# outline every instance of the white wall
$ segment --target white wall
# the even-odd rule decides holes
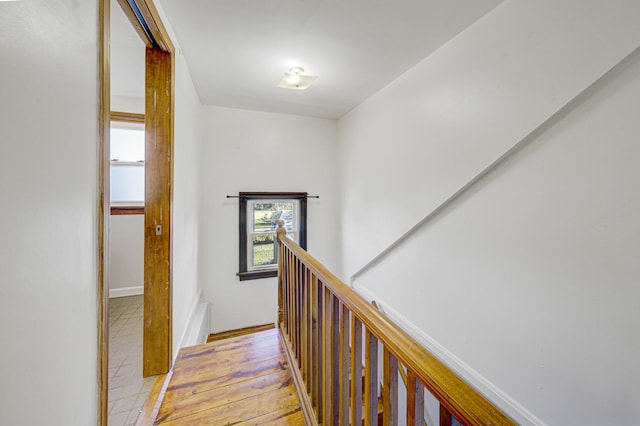
[[[376,299],[420,338],[498,402],[521,423],[578,424],[638,424],[640,373],[634,361],[640,355],[638,287],[640,272],[636,261],[640,253],[638,217],[638,159],[639,61],[636,55],[623,72],[610,76],[560,115],[548,121],[563,106],[640,45],[639,2],[546,2],[518,0],[503,4],[338,122],[343,172],[343,276],[350,276],[515,144],[533,139],[530,144],[417,230],[371,268],[356,277],[356,289]]]
[[[237,277],[238,265],[238,199],[227,199],[225,195],[236,195],[242,191],[305,191],[312,195],[319,195],[320,199],[308,199],[308,250],[331,269],[339,267],[338,241],[339,231],[338,219],[336,162],[336,122],[331,120],[216,107],[204,107],[202,116],[203,146],[201,161],[200,279],[207,297],[211,302],[211,326],[213,332],[273,322],[276,316],[277,298],[277,284],[275,278],[245,281],[240,282]]]
[[[119,297],[139,294],[143,294],[144,274],[144,215],[110,215],[110,260],[109,291],[110,297]]]
[[[194,88],[184,57],[177,52],[176,57],[176,84],[174,149],[173,258],[173,339],[174,357],[182,345],[188,345],[204,342],[188,341],[184,337],[190,333],[189,327],[200,327],[197,323],[191,323],[201,298],[198,277],[198,250],[199,232],[198,228],[200,197],[200,146],[199,121],[200,103]]]
[[[568,0],[560,3],[550,0],[515,0],[505,2],[340,120],[340,137],[349,142],[342,145],[343,181],[349,185],[343,192],[345,237],[345,273],[352,274],[502,154],[521,140],[637,46],[640,26],[636,25],[640,4],[634,0],[619,0],[611,2]],[[376,233],[371,233],[371,223],[376,223]],[[406,194],[420,194],[409,201]],[[364,213],[370,220],[360,220]]]
[[[0,371],[0,410],[3,424],[20,425],[92,425],[97,423],[97,196],[97,26],[97,2],[74,2],[66,0],[30,1],[20,2],[0,2],[0,157],[4,160],[0,172],[0,192],[3,198],[0,210]]]
[[[640,370],[636,361],[640,356],[640,287],[640,224],[640,198],[636,186],[640,179],[637,112],[640,108],[640,55],[636,54],[633,63],[585,100],[575,110],[525,148],[425,227],[421,228],[376,267],[359,278],[370,294],[377,295],[421,330],[548,424],[638,424],[640,420]]]
[[[111,111],[130,112],[144,114],[145,110],[145,102],[144,98],[137,97],[133,96],[120,96],[112,94],[111,99]],[[142,54],[144,55],[144,51]]]

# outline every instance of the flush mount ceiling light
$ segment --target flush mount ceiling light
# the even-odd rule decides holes
[[[304,69],[300,67],[292,67],[289,71],[285,72],[283,77],[279,83],[278,87],[289,89],[298,90],[304,90],[310,87],[312,82],[317,79],[317,76],[308,75],[304,74]]]

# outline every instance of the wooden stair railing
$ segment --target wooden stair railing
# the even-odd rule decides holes
[[[452,422],[452,418],[451,414],[447,411],[445,407],[441,405],[439,412],[440,420],[439,422],[440,426],[451,426]],[[400,364],[399,367],[399,373],[405,387],[407,389],[408,378],[406,368]],[[383,312],[375,301],[371,301],[371,305],[381,312]],[[431,423],[427,423],[427,422],[424,418],[421,425],[428,426],[434,422],[431,419]],[[419,423],[418,418],[414,421]]]
[[[277,239],[278,243],[279,310],[278,319],[280,331],[298,369],[292,372],[300,378],[297,383],[303,406],[306,402],[308,422],[325,425],[378,425],[378,408],[379,386],[382,382],[382,416],[384,426],[397,425],[401,415],[406,416],[406,424],[410,426],[422,426],[424,419],[424,389],[428,391],[440,402],[441,424],[451,424],[451,415],[463,425],[516,425],[514,421],[464,381],[410,336],[368,303],[286,235],[282,221],[278,221]],[[407,384],[406,413],[399,413],[398,388],[399,362],[407,369]],[[359,385],[364,374],[364,389]]]

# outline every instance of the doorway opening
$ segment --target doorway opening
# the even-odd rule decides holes
[[[146,377],[169,372],[172,360],[172,214],[174,82],[174,48],[154,6],[152,0],[117,0],[120,6],[145,45],[144,131],[145,135],[144,210],[144,245],[143,312],[142,375]],[[100,189],[98,223],[99,258],[98,285],[99,302],[98,343],[99,425],[107,426],[109,417],[109,322],[111,201],[110,196],[111,170],[110,140],[111,106],[110,57],[111,35],[111,0],[100,0],[100,57],[99,70],[100,92],[100,134],[99,175]]]
[[[108,425],[115,426],[132,424],[136,421],[156,376],[142,378],[144,298],[143,294],[144,272],[144,210],[145,188],[145,141],[144,114],[111,112],[110,151],[110,230],[109,305],[108,309],[109,325]],[[114,75],[124,71],[123,63],[114,57],[112,61],[112,88],[114,85]],[[112,104],[119,108],[123,106],[117,95],[118,90],[112,90]],[[117,4],[112,16],[120,13],[124,24],[129,25]],[[140,83],[144,87],[144,69],[142,65],[139,70],[141,74]],[[113,56],[123,56],[116,53],[120,47],[113,43]],[[139,46],[139,55],[144,56],[144,46]],[[140,88],[141,99],[144,95],[144,88]]]

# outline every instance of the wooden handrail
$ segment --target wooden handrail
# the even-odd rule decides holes
[[[324,424],[349,424],[348,417],[345,423],[340,407],[344,402],[339,398],[345,392],[341,380],[348,379],[343,370],[348,372],[348,351],[342,348],[351,333],[345,319],[356,318],[365,332],[365,350],[369,340],[368,333],[382,345],[384,356],[383,369],[387,371],[390,389],[384,396],[385,409],[391,411],[384,416],[390,416],[389,425],[397,421],[393,406],[388,406],[390,393],[397,392],[397,369],[398,362],[405,366],[409,375],[428,390],[446,410],[463,424],[496,425],[512,425],[516,423],[447,367],[414,339],[371,305],[293,241],[285,236],[284,230],[280,225],[277,232],[279,245],[279,303],[281,327],[290,340],[303,375],[317,381],[309,366],[315,355],[304,352],[310,349],[320,351],[323,360],[321,368],[339,370],[326,380],[326,371],[321,386],[314,382],[309,387],[312,401],[321,400],[320,404],[314,404],[318,413],[318,420]],[[320,327],[325,347],[313,349],[315,326]],[[332,395],[314,395],[314,388],[319,394],[327,384],[340,389],[324,389]],[[416,404],[423,404],[421,386]],[[323,325],[319,318],[329,318],[329,322]],[[373,403],[365,400],[365,409]],[[332,417],[326,422],[321,421],[328,415]],[[415,424],[423,424],[421,419]],[[308,295],[315,299],[307,300]],[[311,287],[314,282],[318,287]],[[326,333],[332,333],[328,338]]]

